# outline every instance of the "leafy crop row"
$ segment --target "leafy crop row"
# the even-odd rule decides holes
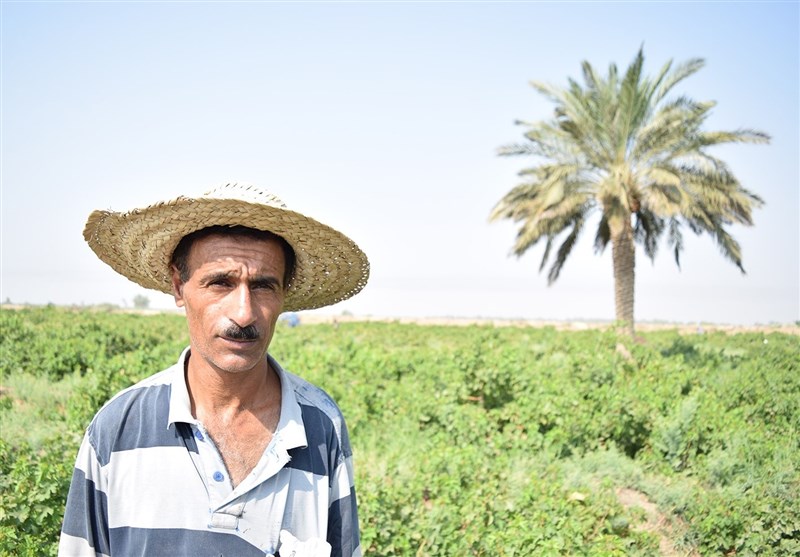
[[[338,401],[346,416],[354,447],[364,553],[378,556],[447,555],[658,555],[665,541],[684,555],[800,555],[800,344],[797,337],[779,334],[714,334],[683,336],[671,331],[648,333],[643,342],[621,349],[615,331],[558,332],[552,329],[422,326],[374,323],[286,327],[277,332],[270,352],[288,369],[322,386]],[[53,554],[75,450],[83,428],[99,406],[117,390],[172,363],[186,342],[185,324],[176,316],[137,316],[49,310],[0,313],[2,377],[0,411],[0,554]],[[66,401],[43,411],[23,387],[30,384],[49,386],[55,392],[67,392]],[[647,526],[644,509],[623,502],[621,490],[635,493],[658,510],[657,526]],[[34,441],[21,426],[32,412],[49,428]]]

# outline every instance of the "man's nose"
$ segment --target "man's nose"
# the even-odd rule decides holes
[[[230,312],[230,319],[241,327],[245,327],[254,323],[256,319],[257,312],[254,306],[254,299],[250,291],[249,286],[245,283],[238,286],[231,294],[232,296]]]

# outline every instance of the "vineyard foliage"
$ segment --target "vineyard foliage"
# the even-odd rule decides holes
[[[325,388],[339,403],[347,419],[354,448],[363,550],[372,556],[509,556],[554,555],[598,556],[657,555],[667,547],[682,555],[800,555],[800,342],[796,336],[777,333],[705,334],[680,335],[675,331],[649,332],[636,344],[610,330],[567,332],[546,328],[443,327],[381,323],[280,326],[270,351],[286,368]],[[0,312],[0,555],[54,555],[65,498],[80,437],[95,411],[116,391],[173,363],[189,340],[182,316],[150,316],[42,308]],[[626,503],[621,493],[635,493],[646,505]]]

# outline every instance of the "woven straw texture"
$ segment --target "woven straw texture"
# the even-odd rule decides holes
[[[315,220],[288,209],[277,197],[253,186],[227,183],[196,198],[182,197],[127,212],[95,211],[90,215],[82,234],[99,258],[125,277],[146,288],[172,294],[170,263],[171,256],[181,238],[194,231],[214,225],[240,225],[272,232],[283,237],[295,249],[296,269],[285,298],[283,311],[295,311],[322,307],[350,298],[365,286],[369,276],[369,263],[365,254],[345,235]]]

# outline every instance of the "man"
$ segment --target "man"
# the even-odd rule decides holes
[[[337,405],[320,389],[285,371],[267,352],[280,313],[324,306],[351,297],[364,287],[370,270],[366,256],[349,238],[323,224],[287,209],[277,198],[255,188],[232,183],[195,198],[184,197],[125,213],[94,211],[88,221],[83,235],[98,257],[139,285],[173,294],[178,307],[184,307],[191,341],[177,364],[119,393],[97,413],[88,428],[79,452],[67,502],[59,549],[59,555],[170,556],[356,556],[361,554],[350,447],[346,427]]]

